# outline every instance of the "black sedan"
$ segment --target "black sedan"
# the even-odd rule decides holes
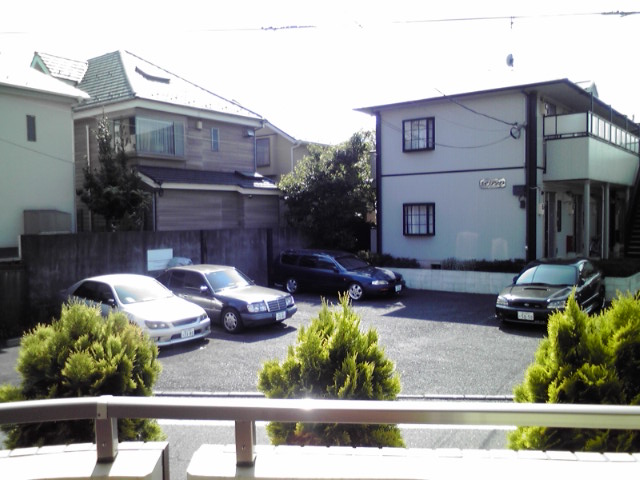
[[[292,294],[301,290],[320,291],[347,292],[350,298],[355,301],[359,300],[365,296],[375,295],[396,294],[401,292],[405,288],[405,283],[401,274],[384,268],[375,267],[351,253],[340,251],[304,249],[292,249],[284,251],[276,258],[273,268],[273,281],[276,286],[282,287]]]
[[[156,279],[177,295],[204,308],[212,322],[220,323],[229,333],[236,333],[243,328],[281,322],[292,316],[297,310],[294,299],[290,294],[257,285],[243,273],[234,267],[221,265],[187,265],[169,268]]]
[[[515,277],[513,284],[506,288],[498,295],[496,303],[496,315],[498,319],[510,322],[535,323],[546,323],[550,314],[557,310],[563,310],[572,291],[575,287],[575,297],[580,307],[588,313],[595,313],[605,306],[605,289],[603,275],[592,262],[586,259],[570,259],[568,260],[537,260],[527,265],[520,274]]]

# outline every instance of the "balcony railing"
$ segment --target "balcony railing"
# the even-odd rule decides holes
[[[549,116],[544,117],[543,132],[545,139],[550,139],[569,138],[589,135],[600,139],[629,151],[637,154],[639,151],[639,137],[620,127],[600,117],[592,112],[582,112],[569,114]]]
[[[640,430],[640,406],[545,404],[411,401],[294,400],[221,398],[165,397],[120,397],[103,396],[79,398],[13,402],[0,404],[0,424],[11,424],[88,419],[95,420],[97,462],[112,462],[118,454],[117,418],[143,418],[193,420],[223,420],[235,422],[236,463],[240,466],[253,465],[255,458],[256,421],[339,423],[360,424],[425,424],[448,425],[533,426],[635,430]]]

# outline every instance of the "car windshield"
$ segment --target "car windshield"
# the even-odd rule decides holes
[[[136,280],[135,283],[124,283],[114,284],[114,289],[119,299],[122,304],[130,304],[155,300],[171,297],[173,295],[171,291],[155,280],[151,278],[147,280]]]
[[[517,285],[538,284],[558,286],[571,285],[575,285],[577,281],[577,270],[574,266],[568,265],[538,265],[528,269],[519,276],[516,282]]]
[[[252,284],[252,281],[243,273],[235,269],[229,269],[206,273],[206,277],[211,287],[214,291],[217,291],[229,288],[234,288],[247,286]]]
[[[370,265],[365,261],[354,255],[347,255],[341,256],[336,258],[336,260],[341,266],[347,270],[356,270],[366,268]]]

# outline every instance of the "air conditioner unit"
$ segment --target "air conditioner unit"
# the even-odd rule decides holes
[[[198,130],[202,130],[203,126],[203,124],[201,120],[197,120],[196,123],[196,129]]]

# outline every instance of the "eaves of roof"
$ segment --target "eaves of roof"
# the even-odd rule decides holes
[[[137,171],[148,184],[156,188],[171,189],[216,190],[231,190],[256,194],[278,194],[279,190],[273,181],[254,172],[222,172],[149,166],[138,166]]]
[[[566,78],[555,80],[506,86],[492,89],[474,91],[408,101],[353,109],[356,111],[373,115],[384,111],[430,104],[445,101],[460,101],[466,98],[512,92],[521,92],[525,94],[536,92],[549,95],[566,103],[577,111],[590,110],[606,118],[610,118],[623,126],[628,123],[626,115],[615,110],[589,91]]]
[[[0,85],[7,86],[33,92],[71,99],[71,104],[89,97],[86,93],[64,82],[32,68],[27,68],[19,69],[13,68],[4,70],[0,74]]]

